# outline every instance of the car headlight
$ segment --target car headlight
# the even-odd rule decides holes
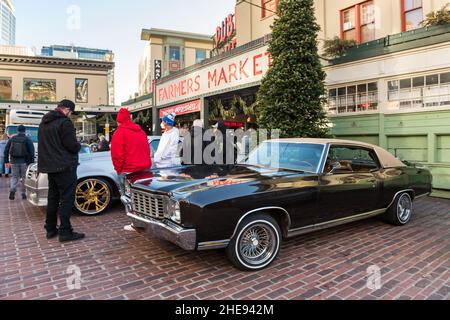
[[[131,197],[131,185],[129,181],[127,180],[129,179],[125,179],[124,186],[125,197],[126,196]]]
[[[181,223],[181,213],[180,204],[178,201],[174,200],[171,199],[169,203],[169,212],[171,216],[171,220],[179,224]]]

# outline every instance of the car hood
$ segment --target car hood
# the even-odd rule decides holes
[[[96,160],[101,159],[111,159],[111,153],[109,152],[99,152],[95,153],[85,154],[80,154],[79,157],[79,159],[81,163],[84,162]]]
[[[178,193],[189,193],[211,189],[243,184],[255,181],[265,180],[283,176],[298,174],[290,171],[281,171],[277,169],[253,167],[254,166],[241,165],[229,166],[226,165],[222,166],[188,166],[166,169],[162,169],[128,175],[128,179],[133,187],[165,194]]]

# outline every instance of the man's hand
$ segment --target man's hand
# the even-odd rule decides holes
[[[7,169],[11,169],[12,167],[13,166],[9,163],[6,163],[5,166]]]

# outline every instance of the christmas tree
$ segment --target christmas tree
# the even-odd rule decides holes
[[[279,129],[282,137],[324,137],[328,135],[328,122],[326,113],[323,108],[325,101],[326,92],[324,83],[326,75],[323,70],[319,56],[317,39],[320,28],[316,21],[313,0],[279,0],[279,16],[275,21],[272,27],[272,39],[269,45],[269,51],[273,58],[272,66],[263,80],[258,95],[259,124],[261,128],[270,129]]]

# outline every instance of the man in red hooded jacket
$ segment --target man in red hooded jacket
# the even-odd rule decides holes
[[[119,176],[120,186],[122,196],[124,193],[124,184],[126,175],[131,173],[148,170],[152,167],[150,146],[146,135],[139,125],[132,122],[130,114],[127,109],[120,109],[117,119],[119,126],[112,139],[111,148],[111,154],[113,163],[115,170]]]

